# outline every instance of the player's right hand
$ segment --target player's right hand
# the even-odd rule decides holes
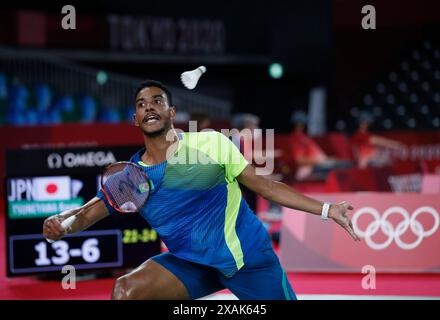
[[[43,236],[47,239],[56,241],[57,240],[61,239],[66,233],[66,231],[61,224],[61,223],[64,219],[59,215],[55,215],[50,217],[49,217],[44,221],[43,228]]]

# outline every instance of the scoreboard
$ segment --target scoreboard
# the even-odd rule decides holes
[[[42,235],[42,226],[46,218],[71,208],[79,207],[95,196],[99,189],[100,174],[106,166],[113,162],[127,160],[140,148],[136,146],[123,146],[119,147],[102,147],[11,150],[6,152],[6,185],[4,198],[6,202],[6,259],[8,276],[33,275],[50,272],[60,272],[64,265],[72,265],[79,270],[96,270],[136,267],[152,256],[160,253],[160,240],[157,234],[138,213],[122,214],[117,213],[103,219],[85,231],[67,236],[58,241],[49,244]]]

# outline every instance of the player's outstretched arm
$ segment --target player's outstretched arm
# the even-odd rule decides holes
[[[66,231],[61,224],[62,221],[75,214],[79,212],[82,207],[74,209],[67,210],[57,215],[52,216],[48,218],[44,221],[43,228],[43,234],[46,239],[53,240],[58,240],[67,234],[79,232],[86,229],[105,217],[109,215],[108,210],[103,201],[98,201],[77,218],[73,224]],[[96,201],[95,198],[91,200],[88,202]],[[87,205],[86,203],[83,207]]]
[[[273,201],[283,206],[318,215],[321,215],[323,204],[322,202],[299,193],[284,183],[272,180],[255,173],[255,169],[252,165],[248,165],[241,173],[238,177],[239,182],[268,200]],[[329,210],[328,216],[346,230],[354,240],[360,240],[353,230],[352,224],[348,216],[348,210],[352,210],[353,208],[348,202],[342,202],[338,204],[332,204]]]

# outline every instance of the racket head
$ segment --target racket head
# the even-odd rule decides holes
[[[100,182],[102,191],[109,204],[117,211],[121,213],[128,213],[139,212],[142,207],[146,202],[151,194],[152,186],[151,182],[148,176],[140,166],[132,162],[124,161],[120,161],[109,165],[105,168],[101,176]]]

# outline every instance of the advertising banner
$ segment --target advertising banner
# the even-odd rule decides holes
[[[360,272],[364,266],[371,265],[379,272],[440,272],[440,215],[440,203],[438,195],[430,194],[355,193],[354,193],[337,193],[339,194],[313,195],[314,198],[335,203],[347,200],[355,208],[350,213],[354,230],[362,240],[356,243],[344,229],[332,221],[323,221],[317,216],[285,208],[282,221],[280,252],[281,260],[285,268],[289,271],[316,272]]]

